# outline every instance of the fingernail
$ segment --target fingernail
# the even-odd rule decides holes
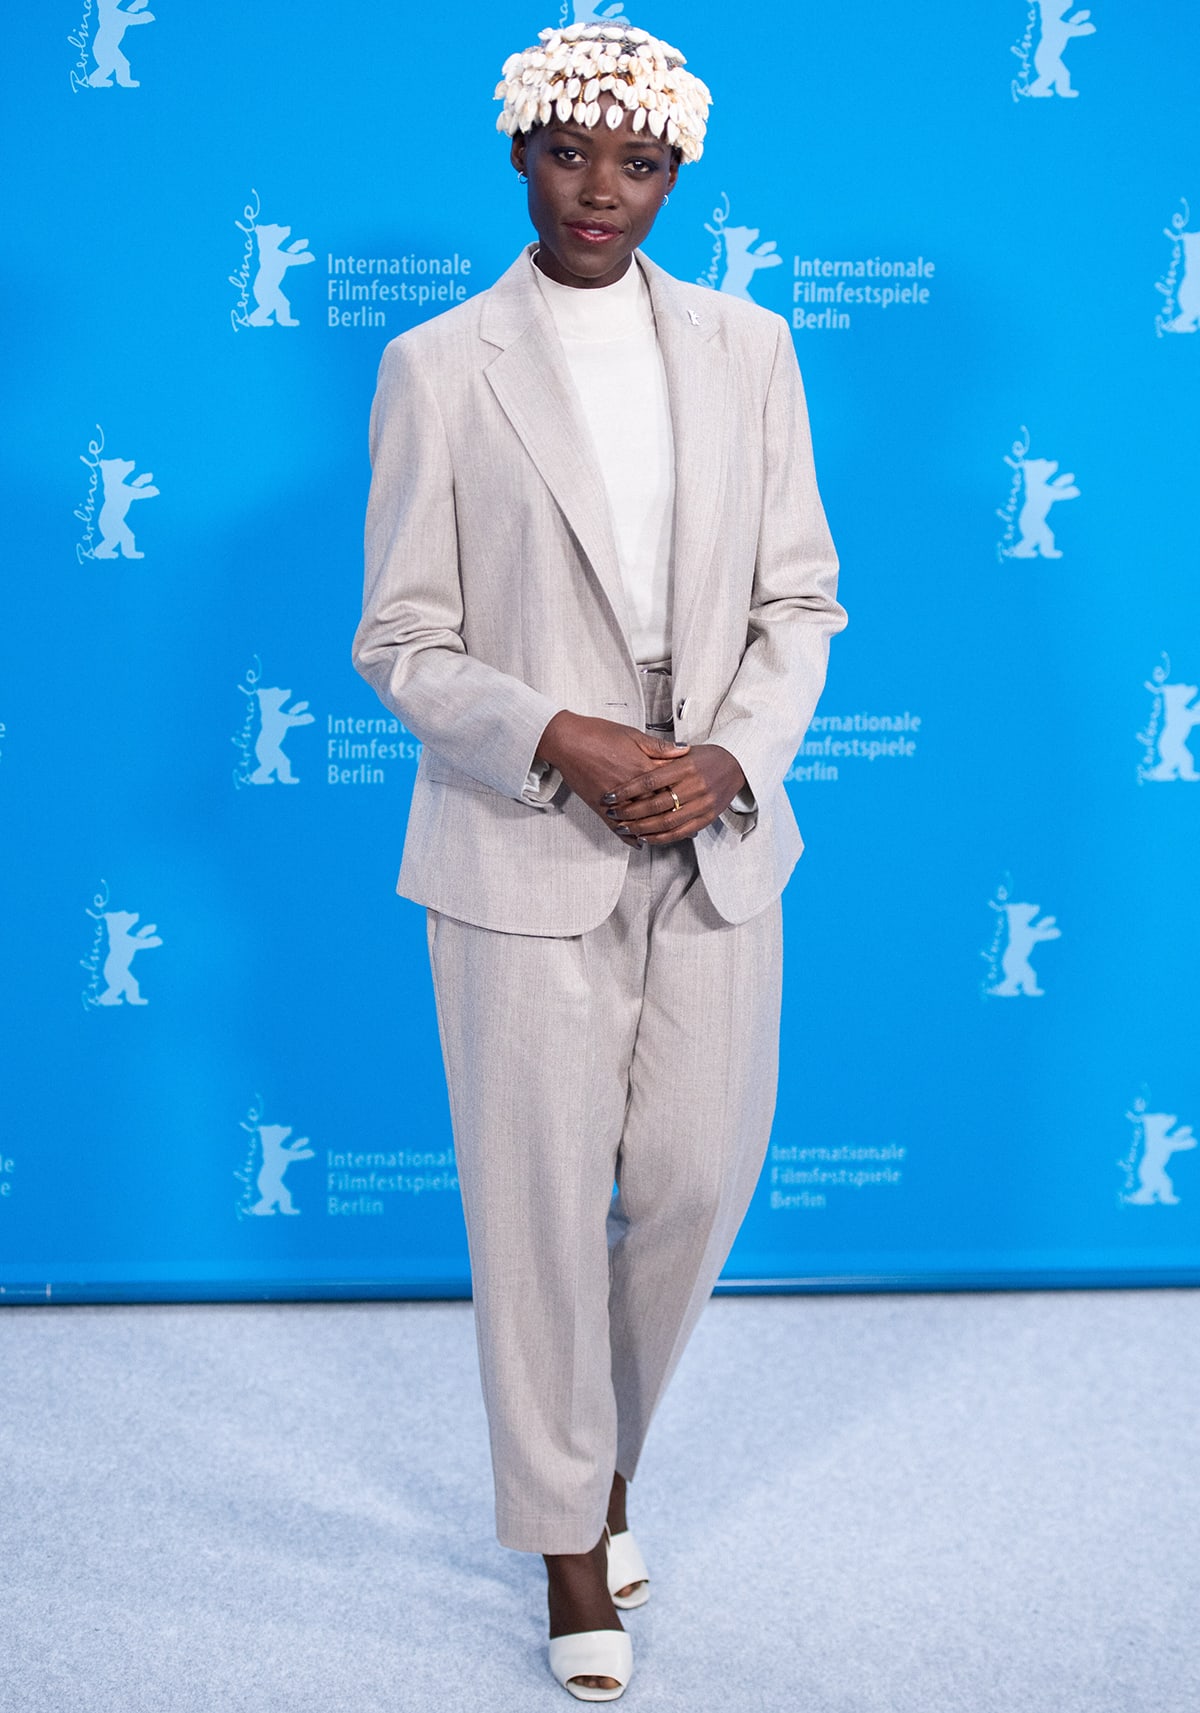
[[[613,807],[605,808],[604,814],[605,812],[606,817],[613,818],[616,816],[617,811]]]
[[[611,804],[615,802],[616,798],[615,792],[611,792],[606,794],[602,797],[601,801],[607,804]]]

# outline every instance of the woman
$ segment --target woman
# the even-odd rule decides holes
[[[633,1653],[616,1611],[644,1603],[650,1582],[626,1519],[626,1495],[653,1411],[726,1257],[761,1169],[774,1107],[779,1020],[781,892],[802,847],[782,783],[823,687],[830,634],[843,627],[834,557],[813,474],[803,394],[787,324],[757,306],[672,279],[640,252],[683,162],[699,158],[710,96],[672,48],[631,27],[583,25],[551,31],[506,63],[498,95],[537,239],[490,290],[390,342],[373,410],[366,592],[354,663],[422,742],[398,890],[424,906],[466,1220],[501,1543],[546,1556],[553,1675],[581,1700],[616,1699],[629,1681]]]

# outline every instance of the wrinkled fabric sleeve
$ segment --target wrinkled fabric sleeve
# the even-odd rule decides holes
[[[764,491],[746,653],[714,719],[708,740],[726,748],[740,763],[754,802],[763,803],[778,788],[800,747],[825,682],[830,637],[845,627],[847,614],[836,598],[838,563],[817,487],[803,385],[788,325],[780,317],[776,349],[764,409]],[[753,830],[737,823],[730,822],[738,832]]]
[[[371,482],[366,521],[363,613],[352,646],[354,668],[373,686],[384,705],[444,761],[507,796],[544,808],[551,798],[552,771],[530,786],[538,742],[559,705],[518,679],[468,654],[462,637],[463,605],[458,559],[452,457],[434,391],[410,345],[402,337],[385,348],[370,420]]]

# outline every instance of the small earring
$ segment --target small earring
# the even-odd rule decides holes
[[[527,176],[524,172],[520,172],[518,175],[519,182],[523,184],[528,182]]]
[[[669,201],[669,194],[663,197],[662,205],[666,206]]]

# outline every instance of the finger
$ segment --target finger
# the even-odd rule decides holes
[[[642,773],[616,786],[602,797],[602,803],[606,806],[620,806],[634,800],[672,787],[682,795],[682,782],[688,779],[697,780],[694,768],[685,757],[660,763],[656,768]]]
[[[712,795],[707,782],[685,764],[668,764],[648,781],[648,789],[638,792],[619,787],[617,801],[604,807],[603,811],[611,818],[625,819],[632,812],[643,815],[654,810],[665,812],[673,810],[675,803],[690,802],[698,806],[704,799]]]
[[[652,821],[637,823],[638,833],[643,843],[648,845],[673,843],[685,838],[691,839],[713,823],[716,817],[708,807],[693,807],[689,810],[659,818],[659,826]]]
[[[639,834],[629,829],[620,829],[615,827],[611,829],[620,842],[631,848],[640,848],[643,842]]]
[[[614,822],[633,824],[641,831],[649,819],[658,820],[684,812],[687,806],[682,792],[667,788],[612,808],[606,813]],[[700,804],[693,802],[693,809],[698,808]]]
[[[619,824],[644,840],[661,835],[672,837],[677,835],[680,829],[685,827],[697,830],[714,818],[706,803],[681,806],[679,812],[669,808],[666,813],[657,813],[643,817],[638,817],[631,814]]]
[[[690,746],[675,743],[673,739],[657,734],[634,731],[635,741],[645,754],[652,756],[673,757],[686,753]]]
[[[672,791],[680,801],[687,799],[695,801],[707,793],[707,783],[692,772],[687,772],[681,777],[655,777],[650,780],[645,791],[632,794],[611,806],[622,815],[635,804],[657,803],[661,806],[665,798],[669,808]]]
[[[635,830],[623,825],[618,825],[605,818],[604,823],[621,842],[633,846],[640,846],[641,842],[640,834]]]
[[[631,823],[631,827],[636,829],[637,837],[645,842],[669,842],[678,837],[689,836],[708,823],[709,818],[702,814],[694,814],[686,816],[675,814],[647,821]]]
[[[658,833],[645,832],[640,836],[644,845],[664,845],[679,842],[685,839],[694,839],[699,832],[710,823],[708,818],[702,815],[693,815],[684,822],[680,816],[670,817],[674,824],[682,821],[681,825],[675,824]]]

